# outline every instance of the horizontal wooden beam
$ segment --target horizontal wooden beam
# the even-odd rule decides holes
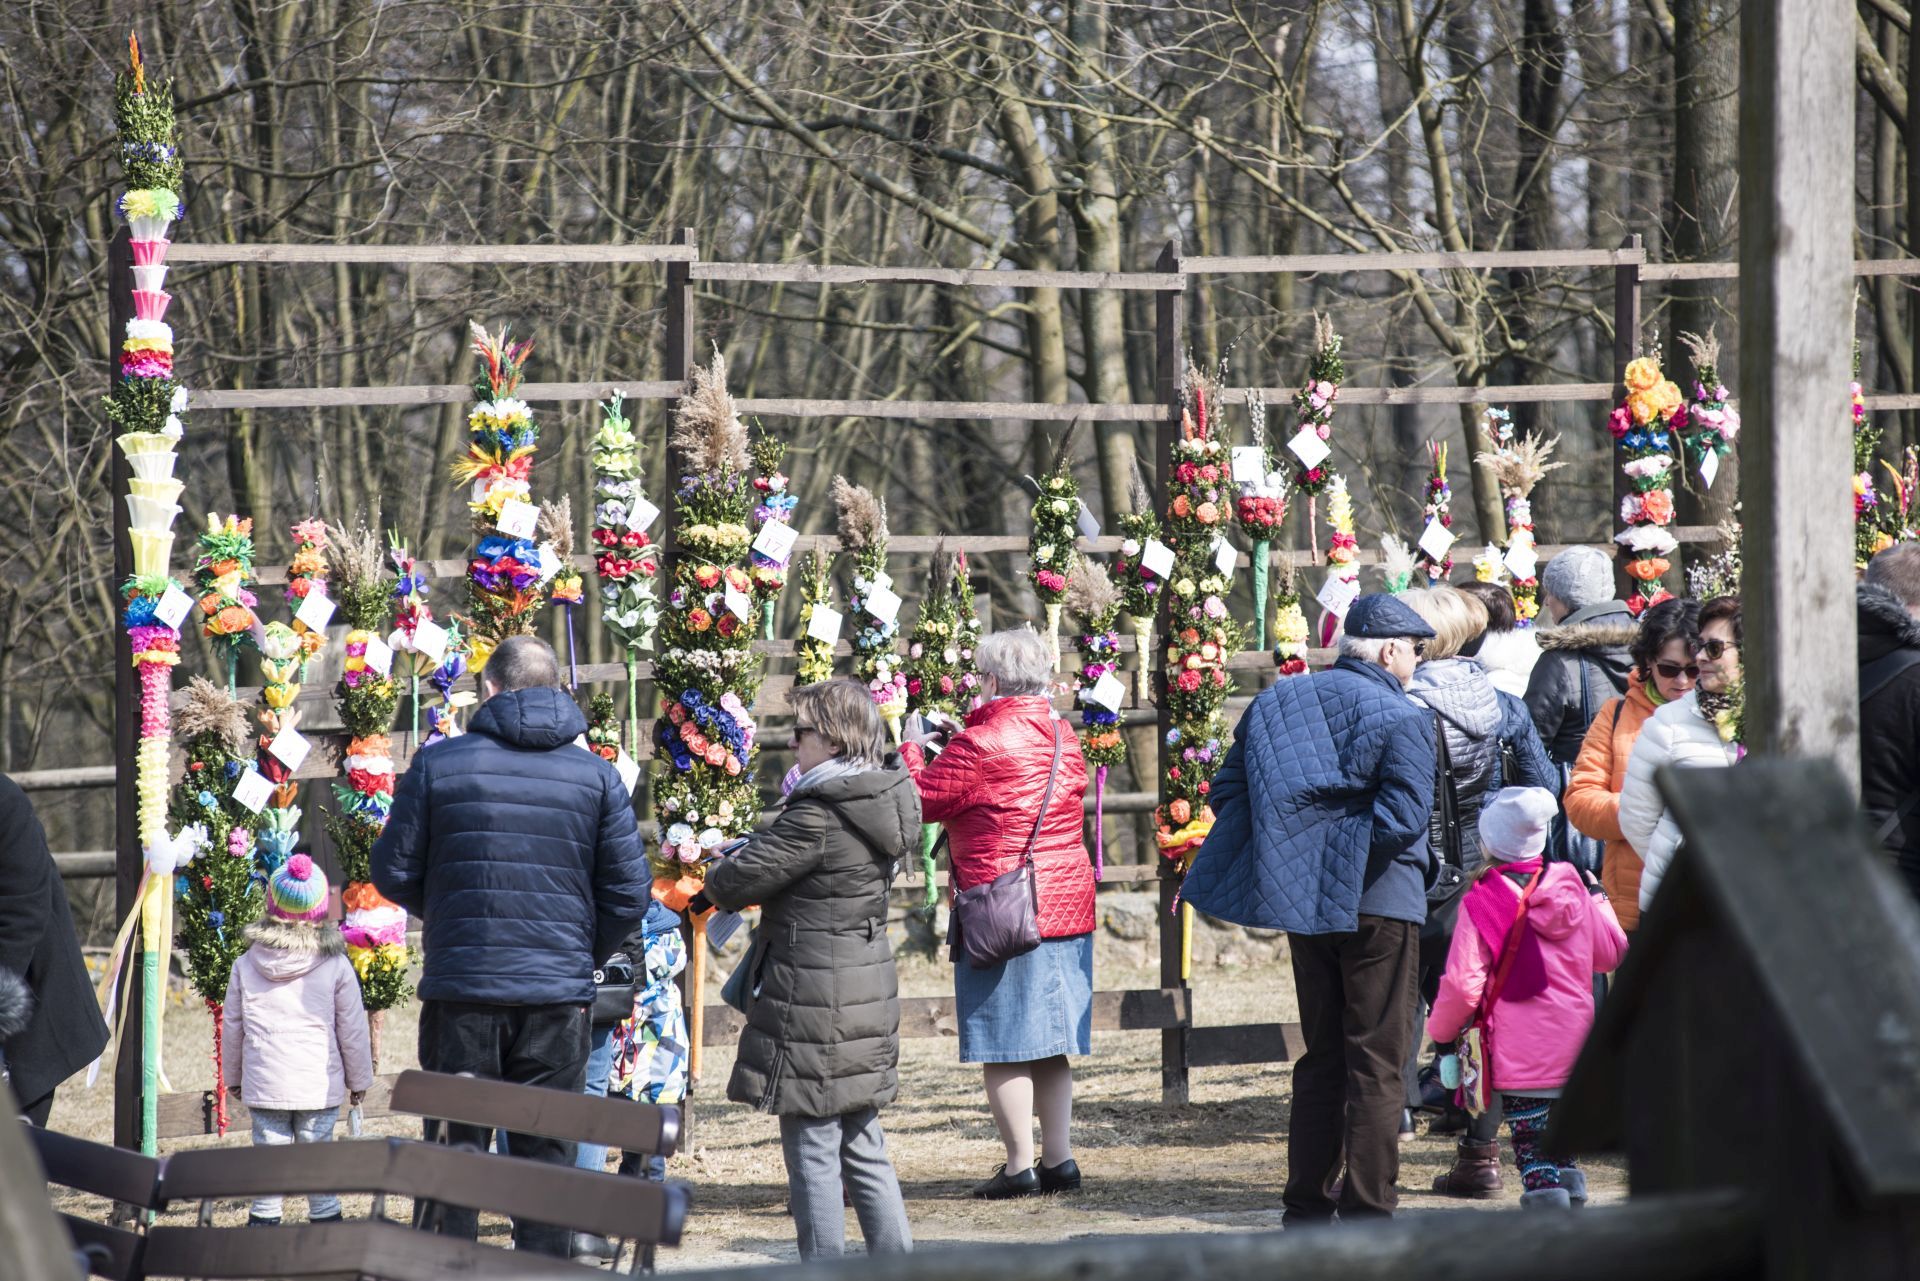
[[[1887,411],[1920,409],[1920,394],[1892,394],[1870,395],[1863,397],[1865,406],[1872,411]]]
[[[837,284],[922,283],[993,288],[1037,288],[1179,291],[1185,288],[1185,281],[1177,274],[1024,270],[958,269],[931,267],[876,267],[836,265],[697,262],[689,271],[692,280]]]
[[[1095,1031],[1126,1031],[1159,1030],[1184,1026],[1189,1021],[1191,992],[1185,988],[1093,992],[1092,1026]],[[957,1036],[957,1021],[952,997],[900,998],[900,1037],[913,1039]],[[707,1005],[702,1043],[709,1046],[733,1044],[744,1025],[744,1017],[727,1005]]]
[[[1300,1024],[1267,1023],[1221,1027],[1213,1026],[1191,1028],[1188,1035],[1188,1063],[1193,1067],[1246,1066],[1258,1064],[1290,1062],[1305,1045]]]
[[[1611,383],[1571,383],[1527,385],[1375,387],[1342,385],[1338,391],[1341,405],[1493,404],[1590,401],[1611,402],[1618,391]],[[1256,394],[1271,405],[1290,402],[1297,389],[1289,387],[1225,389],[1219,398],[1224,404],[1243,404]]]
[[[111,784],[117,775],[114,766],[75,767],[21,772],[8,776],[24,791],[70,790]]]
[[[689,262],[698,258],[697,246],[670,244],[529,245],[212,243],[176,242],[169,247],[167,263],[240,264],[388,264],[404,266],[522,264],[571,264]]]
[[[1181,272],[1188,275],[1219,274],[1261,274],[1465,269],[1470,270],[1592,268],[1644,263],[1643,249],[1617,249],[1609,250],[1550,250],[1524,251],[1363,253],[1256,256],[1184,256],[1177,261]]]
[[[1157,422],[1167,414],[1164,407],[1148,404],[1116,404],[878,400],[736,398],[736,404],[742,413],[814,418],[865,417],[888,419],[966,420],[1019,420],[1039,422],[1104,421]]]
[[[408,406],[470,402],[475,398],[471,384],[446,384],[208,390],[191,393],[190,408],[195,411]],[[524,383],[516,393],[519,399],[532,403],[558,403],[601,400],[619,392],[631,401],[673,400],[685,392],[684,384],[669,382],[628,382],[605,380],[593,382],[547,383]]]
[[[1639,275],[1643,283],[1706,280],[1737,279],[1739,275],[1738,262],[1684,262],[1680,263],[1647,263],[1640,268]],[[1894,276],[1920,276],[1920,258],[1856,259],[1853,265],[1854,276],[1861,277]]]

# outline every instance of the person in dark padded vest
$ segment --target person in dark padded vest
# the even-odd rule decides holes
[[[578,742],[586,729],[585,717],[560,683],[553,649],[534,636],[503,640],[480,673],[484,701],[466,733],[420,750],[397,786],[389,823],[371,853],[372,879],[381,894],[424,920],[419,1059],[424,1069],[581,1092],[585,1079],[595,972],[646,915],[652,882],[626,788],[613,766]],[[550,1225],[515,1222],[515,1248],[566,1258],[571,1234]],[[506,1143],[511,1154],[570,1166],[575,1158],[574,1144],[510,1132]],[[477,1232],[476,1214],[448,1207],[441,1231],[471,1239]],[[451,1141],[486,1147],[486,1128],[452,1126]]]
[[[1857,589],[1858,653],[1860,665],[1862,805],[1871,826],[1910,889],[1920,898],[1920,544],[1902,543],[1881,551],[1868,565],[1864,582]]]

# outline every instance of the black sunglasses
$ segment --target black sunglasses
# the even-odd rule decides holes
[[[1423,639],[1413,639],[1411,643],[1413,651],[1416,657],[1424,657],[1428,647],[1428,642]]]
[[[1702,641],[1699,652],[1711,661],[1718,661],[1728,650],[1739,650],[1738,642],[1719,639]]]
[[[1688,664],[1684,665],[1661,661],[1654,664],[1656,672],[1663,678],[1669,680],[1679,679],[1683,674],[1686,678],[1697,680],[1701,670],[1697,664]]]

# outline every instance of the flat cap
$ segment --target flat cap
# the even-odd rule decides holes
[[[1351,637],[1374,639],[1403,638],[1427,639],[1436,636],[1432,627],[1409,606],[1394,596],[1382,593],[1360,595],[1354,600],[1344,620],[1344,632]]]

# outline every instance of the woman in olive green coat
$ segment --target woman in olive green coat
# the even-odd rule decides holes
[[[844,1253],[843,1180],[871,1254],[907,1252],[912,1245],[898,1182],[888,1158],[877,1110],[897,1095],[899,1005],[896,973],[887,931],[887,893],[900,862],[919,839],[921,805],[907,773],[887,767],[883,727],[865,686],[843,678],[797,689],[793,694],[795,756],[802,773],[772,826],[710,869],[701,898],[730,911],[758,903],[762,920],[746,962],[746,1021],[727,1097],[778,1115],[802,1259]]]

